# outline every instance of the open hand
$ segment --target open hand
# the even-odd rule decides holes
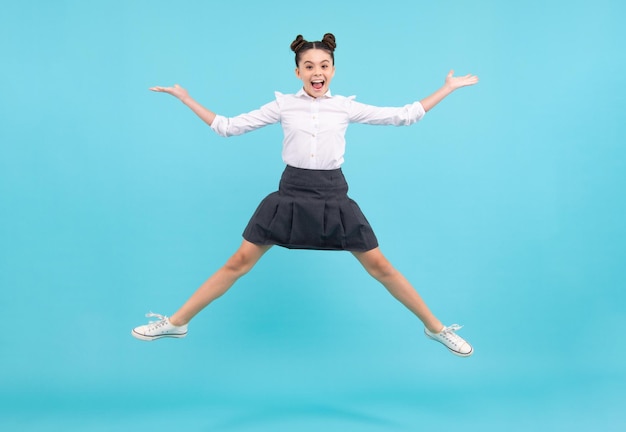
[[[177,84],[172,87],[165,87],[157,86],[149,88],[151,91],[168,93],[169,94],[176,97],[181,100],[185,99],[189,96],[188,91],[183,88]]]
[[[453,76],[454,72],[452,69],[448,74],[445,81],[445,85],[449,87],[453,90],[457,89],[461,87],[473,85],[479,81],[477,76],[469,74],[464,76],[457,77]]]

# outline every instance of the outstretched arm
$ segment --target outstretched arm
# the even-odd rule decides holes
[[[192,98],[186,90],[177,84],[172,87],[163,87],[157,86],[149,89],[156,92],[164,92],[176,97],[187,106],[206,123],[210,126],[215,118],[216,114],[203,106]]]
[[[470,74],[458,77],[453,76],[454,71],[452,69],[447,76],[444,85],[432,94],[420,101],[425,111],[428,111],[435,106],[455,90],[462,87],[476,84],[478,81],[478,77]]]

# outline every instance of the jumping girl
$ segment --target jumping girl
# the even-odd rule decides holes
[[[450,70],[443,86],[423,100],[401,107],[378,107],[360,103],[351,98],[331,94],[330,85],[335,73],[334,59],[335,37],[327,32],[321,41],[308,42],[299,34],[290,46],[295,53],[296,75],[304,86],[295,94],[275,93],[275,99],[257,110],[230,118],[218,115],[197,103],[183,87],[152,87],[151,91],[168,93],[183,102],[218,134],[225,137],[243,134],[271,124],[280,123],[284,132],[282,158],[286,165],[279,184],[279,190],[267,196],[260,204],[243,232],[243,242],[237,251],[219,270],[206,280],[178,311],[169,317],[151,313],[147,315],[159,320],[132,329],[132,335],[140,340],[150,341],[165,337],[181,338],[186,336],[189,321],[214,300],[221,296],[242,276],[252,269],[259,259],[274,245],[295,249],[336,250],[349,250],[370,275],[384,285],[387,290],[422,321],[426,336],[445,345],[453,354],[466,357],[473,354],[472,346],[456,333],[460,325],[445,326],[438,320],[406,278],[390,264],[381,251],[372,228],[356,203],[347,196],[348,187],[341,169],[344,158],[346,129],[349,123],[381,125],[411,125],[456,89],[478,83],[478,77],[471,75],[455,77]]]

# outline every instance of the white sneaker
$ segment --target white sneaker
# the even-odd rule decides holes
[[[426,336],[431,339],[441,343],[447,347],[449,351],[458,356],[467,357],[473,355],[473,347],[466,341],[455,333],[455,332],[463,327],[456,324],[454,324],[448,327],[444,327],[442,331],[438,333],[430,332],[426,327],[424,330]]]
[[[178,338],[184,338],[187,334],[187,325],[179,326],[175,326],[171,324],[168,317],[150,312],[145,317],[155,317],[159,318],[159,321],[150,322],[149,324],[140,326],[133,329],[131,333],[135,338],[146,341],[150,341],[165,337]]]

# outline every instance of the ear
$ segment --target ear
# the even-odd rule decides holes
[[[301,79],[299,69],[299,67],[296,67],[295,70],[295,74],[298,79]]]

